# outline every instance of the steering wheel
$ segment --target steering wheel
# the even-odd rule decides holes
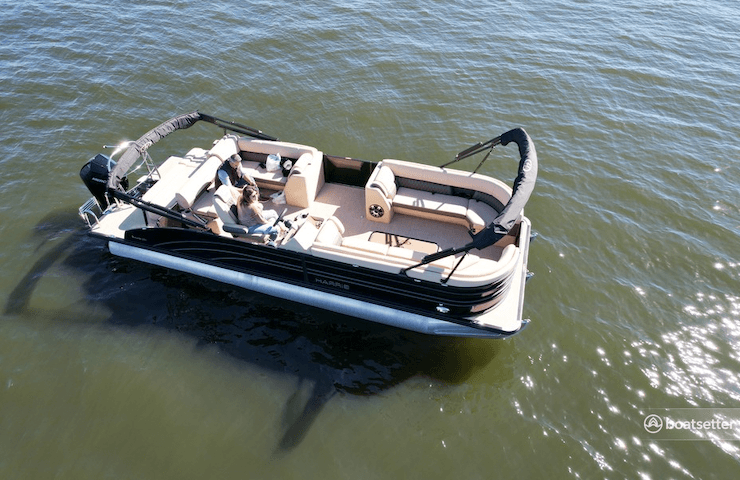
[[[274,221],[273,226],[277,226],[278,224],[283,218],[284,217],[288,210],[288,208],[285,208],[280,214],[276,220]]]

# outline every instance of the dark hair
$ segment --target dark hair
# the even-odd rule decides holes
[[[257,195],[259,198],[259,192],[258,188],[252,185],[245,185],[242,190],[242,197],[241,201],[246,204],[251,203],[251,199],[252,195]]]

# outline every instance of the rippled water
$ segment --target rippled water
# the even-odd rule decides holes
[[[652,408],[733,409],[740,405],[740,83],[740,9],[728,2],[690,0],[646,3],[633,1],[539,2],[330,2],[292,6],[271,2],[2,2],[0,21],[0,232],[4,313],[0,326],[0,478],[736,478],[740,472],[740,444],[734,437],[711,435],[688,441],[663,440],[645,432],[643,421]],[[75,209],[90,196],[77,177],[80,166],[104,145],[135,138],[162,120],[195,109],[246,123],[286,140],[314,145],[325,152],[374,160],[389,157],[440,165],[468,145],[522,125],[535,140],[541,164],[538,185],[526,211],[540,237],[532,245],[525,311],[533,324],[517,338],[495,342],[435,339],[379,327],[111,257],[102,245],[84,235]],[[501,147],[485,173],[513,181],[516,152]],[[212,140],[204,130],[201,147]]]

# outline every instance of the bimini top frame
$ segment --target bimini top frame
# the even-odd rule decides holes
[[[422,265],[430,263],[442,258],[461,253],[466,253],[472,249],[483,249],[493,244],[508,234],[519,218],[535,186],[538,169],[538,162],[534,143],[523,128],[515,128],[484,143],[478,143],[464,150],[456,155],[455,159],[441,166],[443,168],[451,164],[486,150],[490,150],[476,168],[474,174],[487,159],[493,149],[500,144],[505,146],[514,141],[519,147],[520,159],[518,169],[518,173],[513,186],[512,196],[501,212],[485,229],[473,235],[473,241],[461,247],[453,247],[424,257],[420,263],[404,270],[404,272]]]
[[[128,185],[127,175],[136,161],[142,156],[149,169],[149,174],[156,170],[156,166],[150,166],[151,161],[147,151],[151,146],[177,130],[186,129],[200,121],[208,122],[224,129],[264,140],[276,141],[277,139],[258,130],[235,122],[225,120],[196,111],[172,118],[152,129],[135,141],[128,142],[117,148],[125,150],[119,159],[110,170],[105,189],[107,194],[101,197],[110,200],[115,199],[131,204],[140,209],[182,222],[187,226],[206,229],[206,222],[192,220],[179,212],[147,202],[127,192]],[[80,210],[81,216],[84,212],[88,225],[91,221],[87,215],[92,213],[92,209],[84,204]],[[105,209],[108,205],[100,205],[101,209]]]
[[[108,181],[107,187],[109,191],[123,191],[122,183],[127,173],[139,157],[145,153],[149,147],[176,130],[187,129],[199,121],[205,121],[225,129],[251,136],[255,138],[274,141],[278,139],[258,130],[238,123],[221,119],[197,111],[175,117],[155,127],[134,142],[131,142],[111,172]]]

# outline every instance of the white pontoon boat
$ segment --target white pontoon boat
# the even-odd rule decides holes
[[[527,323],[522,316],[531,223],[522,213],[537,177],[537,156],[530,138],[520,127],[462,151],[452,162],[440,167],[390,159],[373,162],[326,154],[313,147],[280,141],[253,128],[194,111],[167,121],[110,155],[98,154],[81,169],[81,177],[94,196],[79,209],[92,234],[106,241],[112,254],[208,278],[269,295],[405,329],[435,335],[499,338],[518,333]],[[261,234],[250,234],[234,214],[234,189],[214,181],[221,165],[235,154],[258,185],[266,208],[282,212],[280,220],[287,226],[276,240]],[[450,163],[485,152],[476,172],[497,145],[512,142],[519,146],[519,170],[513,188],[498,180],[476,173],[447,168]],[[194,148],[180,156],[171,156],[157,166],[148,149],[168,135],[199,122],[216,125],[225,133],[208,148]],[[267,164],[280,156],[279,169]]]

